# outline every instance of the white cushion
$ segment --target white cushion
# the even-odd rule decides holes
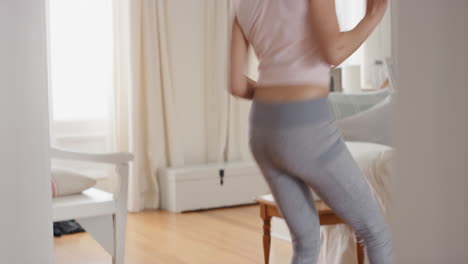
[[[96,185],[96,180],[93,179],[79,173],[67,170],[54,168],[51,170],[52,182],[52,189],[53,197],[65,196],[74,194],[78,194]]]
[[[90,188],[79,194],[58,197],[53,199],[53,221],[61,221],[73,219],[79,219],[112,214],[116,212],[117,208],[113,194],[100,190],[94,188]]]

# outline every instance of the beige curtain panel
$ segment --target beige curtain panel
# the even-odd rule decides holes
[[[115,53],[116,65],[115,87],[116,100],[117,148],[121,151],[131,151],[135,155],[129,183],[129,196],[128,207],[130,211],[140,211],[144,209],[159,207],[159,191],[155,173],[159,167],[180,165],[184,162],[180,147],[180,136],[175,121],[175,107],[171,65],[172,61],[171,54],[166,1],[136,0],[118,0],[115,7],[116,49]]]
[[[247,117],[250,104],[229,96],[227,92],[227,67],[230,30],[234,12],[234,2],[225,0],[186,1],[182,0],[115,0],[115,72],[116,116],[115,120],[117,149],[121,151],[132,151],[135,156],[130,179],[128,208],[131,212],[159,208],[159,188],[156,180],[159,169],[168,167],[211,163],[215,162],[247,160],[251,159],[247,143]]]

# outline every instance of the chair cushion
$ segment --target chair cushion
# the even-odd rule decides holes
[[[54,198],[52,203],[53,211],[53,221],[60,221],[92,217],[113,214],[116,210],[116,203],[112,194],[95,188],[91,188],[79,194],[65,196]]]
[[[51,170],[52,186],[52,193],[53,197],[68,196],[66,195],[78,194],[85,190],[90,188],[96,185],[96,180],[93,179],[79,173],[68,170],[54,168]]]

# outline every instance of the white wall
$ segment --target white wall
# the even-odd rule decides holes
[[[441,1],[437,0],[394,1],[393,38],[394,53],[399,61],[398,72],[400,76],[398,115],[398,153],[399,173],[394,185],[393,196],[395,200],[392,225],[397,259],[395,263],[404,264],[424,263],[429,264],[451,263],[456,264],[468,263],[468,72],[468,2],[463,0]]]
[[[0,263],[17,264],[52,263],[52,251],[51,198],[49,172],[48,151],[49,146],[48,135],[47,74],[46,44],[45,0],[1,0],[0,5],[0,145],[0,176],[1,180],[0,189]]]

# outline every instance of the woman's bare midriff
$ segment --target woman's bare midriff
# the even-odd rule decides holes
[[[280,86],[261,86],[256,88],[254,96],[255,100],[267,102],[273,102],[280,103],[291,102],[323,97],[327,97],[330,89],[326,86],[320,85],[282,85]]]

